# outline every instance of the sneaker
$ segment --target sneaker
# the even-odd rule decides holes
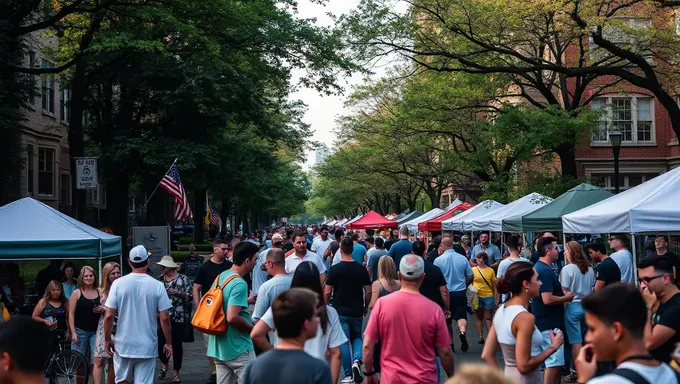
[[[467,352],[469,348],[465,333],[460,333],[460,338],[462,345],[461,344],[461,349],[463,352]]]
[[[576,373],[574,372],[571,373],[566,377],[564,379],[565,382],[569,382],[571,383],[578,382],[578,378]]]
[[[217,380],[216,379],[216,373],[212,373],[214,374],[211,374],[207,383],[210,384],[216,384]]]
[[[355,382],[353,376],[347,376],[341,380],[340,383],[353,383]]]
[[[354,361],[353,365],[352,366],[353,382],[356,383],[361,383],[363,382],[363,378],[362,376],[360,367],[361,363],[358,361]]]

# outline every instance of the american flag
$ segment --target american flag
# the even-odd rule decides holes
[[[221,225],[221,218],[217,212],[216,213],[216,209],[212,203],[212,202],[209,203],[210,211],[210,222],[212,225],[219,226]]]
[[[173,164],[167,174],[163,178],[159,185],[175,198],[175,210],[174,217],[178,222],[187,217],[192,217],[191,209],[177,168],[175,164]]]

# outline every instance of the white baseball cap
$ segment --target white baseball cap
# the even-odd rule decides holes
[[[138,263],[143,262],[147,260],[149,256],[147,251],[145,247],[141,245],[137,245],[130,250],[129,254],[129,258],[131,262]]]

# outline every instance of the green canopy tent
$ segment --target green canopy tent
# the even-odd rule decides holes
[[[613,196],[613,194],[601,188],[585,183],[583,183],[571,189],[555,199],[551,202],[526,215],[518,215],[503,220],[502,228],[504,232],[519,232],[562,231],[562,222],[561,217],[566,214],[576,211]]]

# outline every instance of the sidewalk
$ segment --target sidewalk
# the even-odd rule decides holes
[[[191,384],[205,384],[208,380],[210,372],[209,364],[206,357],[206,346],[201,332],[194,331],[195,341],[191,343],[183,343],[184,350],[183,367],[180,372],[180,376],[182,383]],[[154,383],[170,383],[172,380],[172,359],[171,359],[169,372],[165,380],[156,379]],[[160,370],[161,366],[160,360],[157,363],[157,374]]]

